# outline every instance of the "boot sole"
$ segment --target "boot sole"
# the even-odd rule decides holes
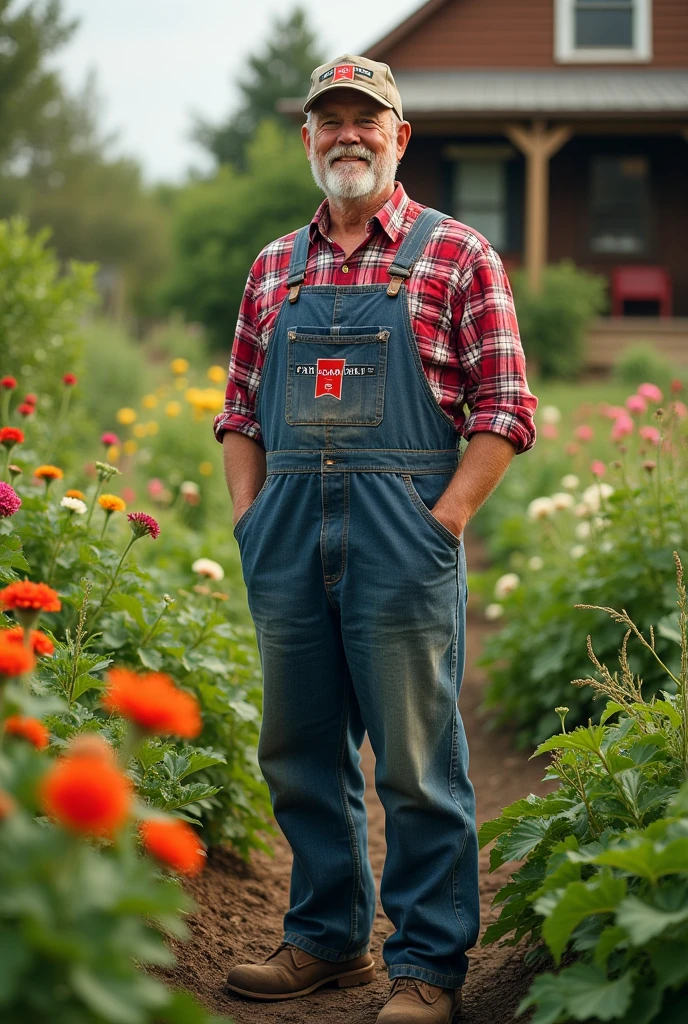
[[[369,966],[352,972],[347,972],[343,974],[324,978],[308,987],[295,992],[275,993],[263,993],[244,989],[227,983],[224,989],[251,999],[263,1001],[276,1001],[297,998],[307,995],[321,987],[330,985],[342,988],[372,983],[375,976],[375,963]]]

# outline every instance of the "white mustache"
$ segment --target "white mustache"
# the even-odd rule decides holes
[[[364,147],[359,145],[353,145],[351,146],[339,146],[332,149],[327,155],[328,164],[331,166],[333,162],[344,157],[364,159],[366,162],[370,163],[373,157],[372,153]]]

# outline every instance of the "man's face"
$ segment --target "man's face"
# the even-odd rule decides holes
[[[302,135],[316,184],[331,198],[352,199],[376,196],[393,183],[397,165],[406,148],[410,134],[410,127],[407,122],[398,122],[392,111],[354,90],[337,89],[313,106],[310,125],[303,125]]]

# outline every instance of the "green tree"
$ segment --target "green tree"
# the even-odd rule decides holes
[[[228,165],[221,168],[214,180],[193,185],[180,196],[173,230],[174,268],[165,290],[166,304],[182,309],[188,319],[200,322],[208,328],[212,345],[230,348],[239,307],[249,269],[261,248],[273,239],[299,227],[310,219],[321,197],[313,182],[300,138],[293,128],[289,134],[271,120],[261,124],[254,140],[248,146],[246,171]]]
[[[247,146],[255,134],[259,123],[268,118],[287,123],[285,118],[276,112],[276,104],[281,98],[307,95],[312,70],[323,61],[314,33],[308,28],[305,10],[298,7],[282,19],[278,18],[273,22],[272,35],[263,52],[249,57],[247,73],[237,82],[243,96],[239,110],[221,125],[213,125],[198,118],[192,136],[222,164],[231,163],[243,169],[246,165]]]

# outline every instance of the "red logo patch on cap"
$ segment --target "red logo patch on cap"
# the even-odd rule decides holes
[[[315,392],[315,398],[328,395],[341,400],[342,384],[346,359],[319,358],[317,362]]]
[[[335,67],[334,72],[334,81],[347,80],[354,81],[354,65],[340,65]]]

